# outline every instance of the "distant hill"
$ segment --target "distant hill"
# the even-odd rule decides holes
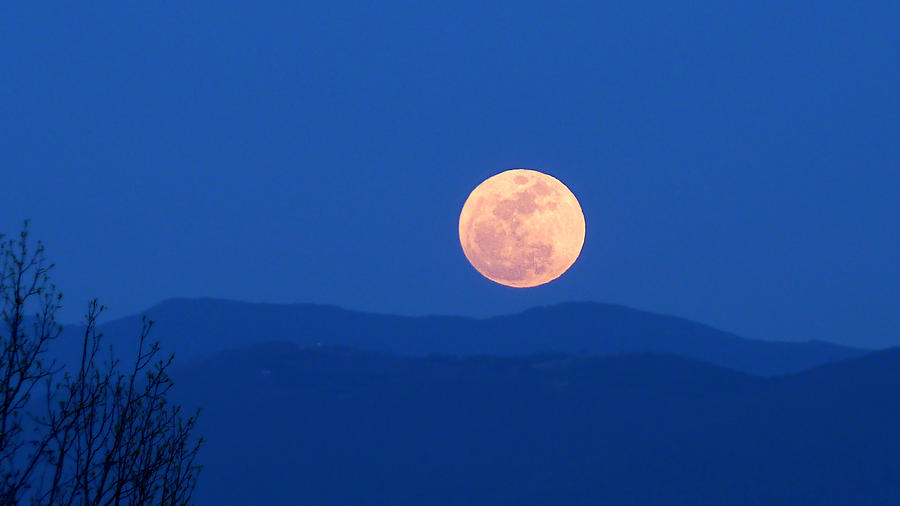
[[[775,375],[800,371],[831,362],[863,355],[866,351],[816,341],[780,342],[747,339],[688,320],[631,309],[622,306],[596,303],[571,303],[535,308],[513,315],[482,319],[445,316],[405,317],[350,311],[331,306],[304,304],[291,305],[259,304],[209,299],[171,299],[151,308],[145,313],[157,323],[152,336],[162,343],[164,350],[175,352],[180,361],[209,357],[218,352],[268,341],[283,341],[305,346],[317,344],[348,347],[416,356],[435,354],[504,356],[552,352],[595,354],[614,354],[648,352],[668,353],[754,374]],[[129,317],[103,324],[100,329],[121,349],[129,353],[140,325],[140,317]],[[77,334],[77,329],[69,328],[66,334]]]
[[[301,349],[292,343],[270,343],[224,353],[180,370],[175,379],[182,402],[204,407],[200,430],[208,442],[202,453],[204,469],[195,499],[198,505],[248,504],[385,505],[677,505],[900,504],[900,401],[900,349],[890,350],[784,377],[765,379],[670,355],[639,354],[599,357],[552,354],[524,357],[399,357],[368,351],[323,347]]]

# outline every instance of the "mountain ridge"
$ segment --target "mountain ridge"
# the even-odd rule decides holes
[[[657,314],[620,305],[591,302],[575,302],[533,307],[517,313],[486,318],[441,315],[404,316],[353,311],[332,305],[312,304],[267,304],[208,298],[172,298],[150,307],[145,314],[156,322],[152,335],[166,352],[173,352],[182,360],[207,357],[217,352],[267,341],[288,341],[303,345],[343,346],[406,355],[448,354],[453,355],[524,355],[549,352],[610,355],[648,351],[674,354],[753,374],[770,375],[789,374],[827,363],[863,355],[869,351],[816,341],[796,342],[752,340],[700,323],[674,316]],[[134,339],[140,327],[140,316],[131,316],[104,323],[98,328],[126,355],[133,352]],[[68,334],[76,332],[78,327],[68,327]]]

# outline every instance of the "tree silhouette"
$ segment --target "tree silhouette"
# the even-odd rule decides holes
[[[158,343],[148,341],[153,322],[143,318],[137,355],[127,366],[114,357],[111,349],[101,354],[102,335],[97,331],[97,321],[104,308],[95,300],[89,304],[81,340],[80,361],[67,367],[50,358],[48,348],[63,332],[55,317],[61,306],[61,295],[48,276],[54,265],[46,262],[43,244],[30,245],[26,222],[17,240],[0,241],[0,379],[0,504],[69,505],[180,505],[189,503],[200,468],[195,461],[202,440],[193,437],[197,414],[184,415],[182,407],[167,402],[173,384],[167,372],[174,356],[161,357]]]

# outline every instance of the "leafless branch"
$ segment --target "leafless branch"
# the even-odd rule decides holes
[[[195,461],[202,440],[193,437],[198,412],[185,417],[180,406],[167,403],[173,384],[167,372],[175,357],[161,357],[159,344],[148,340],[154,322],[144,319],[138,338],[138,351],[133,362],[125,371],[112,352],[105,361],[101,356],[102,334],[97,331],[98,320],[104,309],[96,300],[89,304],[82,336],[80,360],[76,371],[64,372],[52,361],[44,360],[48,344],[59,337],[62,328],[54,320],[62,299],[48,276],[53,265],[45,262],[43,246],[29,247],[27,221],[18,239],[0,243],[0,314],[3,326],[0,341],[0,504],[18,504],[24,499],[35,505],[181,505],[189,503],[200,468]],[[34,402],[31,397],[37,385],[44,385],[47,393],[43,403]],[[26,434],[25,427],[32,429],[33,437]]]

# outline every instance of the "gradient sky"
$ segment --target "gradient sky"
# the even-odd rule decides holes
[[[0,231],[13,234],[26,217],[58,266],[55,279],[66,295],[65,320],[75,321],[90,297],[99,296],[114,317],[135,313],[171,296],[212,296],[253,301],[334,303],[348,308],[407,314],[442,313],[493,315],[568,299],[611,302],[695,319],[751,338],[822,339],[862,346],[900,345],[900,4],[893,2],[778,1],[624,2],[330,2],[96,2],[82,3],[3,2],[0,6]],[[522,291],[495,285],[471,269],[456,238],[458,213],[469,192],[486,177],[513,166],[544,170],[565,182],[579,198],[586,214],[587,236],[582,256],[568,273],[548,286]]]

